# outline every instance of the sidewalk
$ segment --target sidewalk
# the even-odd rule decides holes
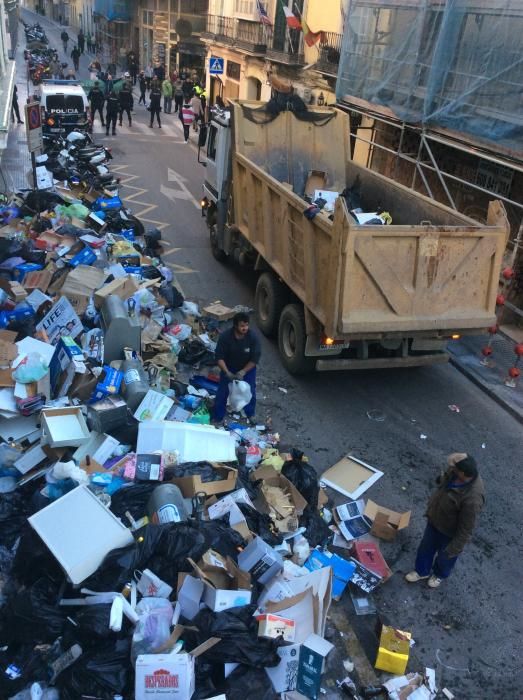
[[[449,343],[450,362],[459,370],[520,422],[523,423],[523,376],[519,380],[515,388],[507,387],[504,382],[508,375],[509,368],[514,366],[516,355],[514,351],[515,342],[503,334],[499,333],[494,336],[491,344],[492,354],[489,359],[489,366],[482,365],[482,348],[487,346],[489,337],[487,334],[480,336],[466,336],[457,341]],[[523,373],[523,360],[519,367]]]

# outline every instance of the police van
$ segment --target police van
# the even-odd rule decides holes
[[[88,130],[90,126],[89,104],[85,90],[79,82],[68,80],[44,80],[39,87],[39,97],[40,101],[42,130],[44,134],[66,134],[74,130]]]

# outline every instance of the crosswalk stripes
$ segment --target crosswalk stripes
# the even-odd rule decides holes
[[[129,126],[124,119],[122,126],[116,125],[117,138],[119,134],[127,136],[146,136],[153,139],[153,135],[159,138],[166,136],[172,141],[183,143],[183,134],[181,125],[178,126],[173,120],[178,118],[174,115],[167,115],[161,120],[162,128],[158,129],[157,123],[155,122],[152,130],[147,123],[133,119],[132,126]],[[96,123],[94,129],[94,138],[101,136],[105,133],[100,124]]]

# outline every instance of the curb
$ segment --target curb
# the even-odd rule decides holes
[[[502,398],[471,371],[465,367],[449,352],[449,361],[453,366],[486,394],[520,423],[523,424],[523,412],[507,402]]]

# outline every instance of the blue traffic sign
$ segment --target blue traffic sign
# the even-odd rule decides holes
[[[211,56],[209,60],[209,74],[214,75],[223,74],[224,70],[224,59],[221,57]]]

